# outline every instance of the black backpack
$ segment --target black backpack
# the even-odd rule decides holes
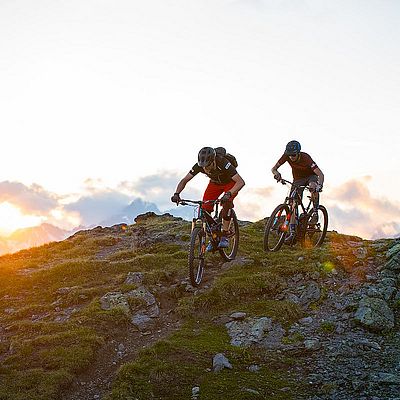
[[[227,153],[226,149],[223,147],[218,147],[214,149],[216,152],[217,156],[223,157],[229,161],[235,168],[238,166],[238,161],[237,163],[236,157],[229,153]]]

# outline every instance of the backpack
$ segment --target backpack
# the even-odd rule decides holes
[[[217,155],[226,159],[236,168],[238,165],[238,161],[237,163],[236,157],[229,153],[227,153],[226,149],[223,147],[218,147],[213,150],[215,150]]]

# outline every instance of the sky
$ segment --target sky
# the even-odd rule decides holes
[[[0,160],[0,234],[19,227],[49,222],[67,229],[83,223],[98,210],[100,214],[127,204],[138,196],[155,203],[163,210],[171,208],[170,198],[178,182],[196,161],[198,150],[204,146],[225,146],[239,161],[238,171],[247,183],[237,199],[238,218],[255,221],[268,215],[286,195],[286,189],[274,182],[270,170],[282,153],[288,140],[298,139],[326,176],[321,202],[328,207],[331,229],[368,238],[400,235],[399,139],[400,91],[400,2],[393,0],[146,0],[85,0],[55,1],[1,0],[0,5],[0,133],[3,145]],[[206,177],[195,177],[184,193],[200,197],[207,183]],[[289,167],[282,166],[283,177],[291,178]],[[82,208],[83,201],[97,206]]]

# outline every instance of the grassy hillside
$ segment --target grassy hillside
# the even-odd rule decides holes
[[[125,283],[128,272],[143,272],[143,283],[160,303],[162,317],[157,328],[162,336],[165,323],[174,321],[179,324],[161,340],[141,343],[147,335],[137,333],[137,349],[124,362],[106,399],[188,399],[194,386],[201,386],[201,399],[239,399],[256,398],[287,399],[307,392],[307,384],[297,378],[294,372],[302,363],[302,359],[294,354],[232,346],[222,321],[224,317],[235,311],[244,311],[249,316],[267,316],[280,323],[286,330],[303,315],[304,311],[299,305],[279,296],[296,274],[327,276],[358,261],[353,251],[345,246],[346,240],[361,240],[330,233],[326,245],[318,250],[289,249],[273,254],[265,254],[262,250],[263,222],[248,224],[241,228],[240,250],[238,260],[224,265],[216,254],[211,257],[212,264],[206,269],[203,288],[195,291],[188,290],[184,281],[187,276],[187,251],[191,224],[176,218],[165,216],[139,219],[137,224],[130,226],[122,225],[79,232],[63,242],[54,243],[0,257],[0,400],[44,400],[59,399],[61,395],[74,397],[69,391],[82,375],[94,369],[108,343],[130,335],[132,328],[129,313],[122,309],[102,310],[99,299],[108,292],[127,293],[139,285]],[[231,360],[234,369],[215,374],[210,371],[213,355],[222,352]],[[257,374],[248,370],[253,363],[261,366]],[[368,256],[375,256],[376,250],[367,246]],[[285,341],[298,340],[286,332]],[[131,312],[138,305],[131,303]]]

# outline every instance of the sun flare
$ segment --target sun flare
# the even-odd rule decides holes
[[[10,234],[14,231],[21,228],[25,228],[38,225],[42,222],[42,218],[38,216],[30,215],[26,215],[21,212],[20,209],[11,204],[7,202],[2,202],[4,203],[0,203],[0,235],[6,235]]]

